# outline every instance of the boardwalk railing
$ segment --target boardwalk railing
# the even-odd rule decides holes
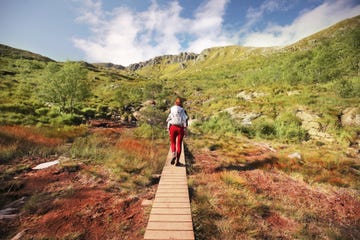
[[[145,240],[176,239],[191,240],[195,239],[194,237],[192,219],[190,206],[185,164],[184,149],[183,150],[180,159],[181,166],[170,165],[171,151],[169,151],[165,165],[163,169],[158,187],[152,207],[148,223],[144,237]]]

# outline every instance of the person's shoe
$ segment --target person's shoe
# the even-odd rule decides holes
[[[175,164],[176,156],[176,152],[173,152],[172,154],[171,165],[174,165]]]
[[[183,165],[179,162],[176,162],[175,166],[181,166]]]

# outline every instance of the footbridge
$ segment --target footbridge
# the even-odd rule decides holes
[[[195,240],[194,236],[192,218],[190,206],[189,194],[187,181],[184,148],[182,145],[182,153],[180,157],[180,166],[175,166],[170,163],[172,155],[170,149],[161,175],[160,180],[153,203],[144,238],[146,240],[178,239],[187,240]]]

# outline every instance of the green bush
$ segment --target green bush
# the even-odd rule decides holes
[[[260,118],[255,121],[254,122],[252,126],[254,132],[257,137],[268,139],[274,139],[276,136],[276,127],[274,121],[269,119],[264,118]]]
[[[46,107],[41,107],[43,108],[39,108],[35,110],[35,113],[40,116],[44,116],[47,115],[50,110],[50,109]]]
[[[3,112],[12,112],[22,114],[33,114],[34,112],[33,106],[29,105],[27,105],[19,103],[20,104],[6,104],[0,105],[0,111]]]
[[[46,114],[51,118],[55,118],[61,115],[60,108],[56,107],[51,107],[48,113]]]
[[[92,108],[83,108],[81,111],[82,115],[87,119],[89,119],[94,118],[96,113],[96,109]]]
[[[360,97],[360,77],[355,77],[352,79],[341,79],[341,80],[336,82],[333,86],[334,91],[341,97],[344,98]]]
[[[286,142],[300,142],[307,139],[307,134],[305,130],[301,127],[301,120],[297,118],[294,114],[290,113],[286,112],[288,113],[283,113],[278,116],[275,120],[276,137],[281,141]]]
[[[107,118],[110,112],[109,107],[110,106],[104,105],[99,105],[97,108],[95,117],[98,118]]]
[[[227,134],[236,134],[240,132],[240,126],[237,122],[233,120],[230,114],[226,112],[222,112],[217,115],[212,117],[206,121],[202,123],[196,124],[195,127],[199,127],[201,131],[205,133],[222,135]]]
[[[72,114],[64,114],[60,116],[51,120],[51,124],[56,126],[57,125],[79,125],[83,122],[83,118],[81,116]]]

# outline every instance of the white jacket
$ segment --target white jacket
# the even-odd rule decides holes
[[[185,111],[182,107],[175,105],[171,107],[170,112],[166,121],[167,121],[167,127],[169,130],[170,125],[175,125],[180,126],[187,127],[187,121],[188,117],[185,112]]]

